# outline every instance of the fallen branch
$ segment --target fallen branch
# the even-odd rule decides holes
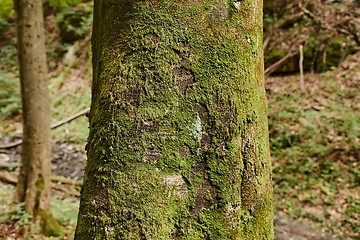
[[[61,176],[51,176],[51,181],[53,182],[57,182],[61,183],[68,184],[76,186],[82,186],[82,182],[78,181],[68,178]]]
[[[77,197],[80,197],[80,193],[77,191],[72,191],[67,189],[67,188],[55,185],[56,184],[51,184],[51,187],[56,190],[63,192],[66,194]]]
[[[282,63],[283,63],[287,60],[292,57],[296,54],[295,50],[294,52],[290,52],[287,54],[282,58],[267,68],[266,68],[264,73],[265,75],[265,77],[267,77],[278,68],[280,67]]]
[[[11,176],[3,174],[0,173],[0,181],[8,184],[15,185],[17,184],[17,180]]]
[[[61,191],[70,195],[76,196],[80,196],[80,193],[76,191],[71,191],[59,184],[53,183],[56,182],[61,183],[70,184],[74,186],[81,186],[82,184],[81,182],[74,180],[65,178],[65,177],[52,176],[51,179],[52,180],[51,187],[56,190]],[[12,176],[11,176],[8,174],[4,174],[0,173],[0,181],[11,185],[16,186],[17,182],[17,179]]]
[[[51,126],[51,129],[54,129],[59,127],[76,119],[83,115],[84,115],[89,112],[90,108],[85,108],[87,109],[82,110],[79,112],[69,117],[64,119],[57,122]]]
[[[21,144],[22,144],[22,140],[20,140],[22,139],[18,140],[14,142],[1,145],[0,144],[0,149],[5,149],[15,147]]]
[[[54,129],[59,127],[76,119],[85,114],[89,112],[90,108],[87,108],[71,116],[61,120],[57,122],[51,126],[51,129]],[[22,144],[22,139],[21,139],[14,142],[0,145],[0,149],[5,149],[15,147]]]

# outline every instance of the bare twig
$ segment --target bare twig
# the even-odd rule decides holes
[[[77,113],[71,116],[61,120],[57,122],[51,126],[51,129],[54,129],[63,125],[72,121],[89,112],[90,108],[85,108],[87,109],[84,109]]]
[[[266,49],[271,39],[269,35],[265,40],[264,38],[263,47],[265,49]]]
[[[287,60],[292,57],[297,53],[295,52],[290,52],[287,54],[282,58],[264,70],[266,71],[264,72],[266,77],[270,75],[273,72],[279,67],[280,67],[282,63],[283,63]]]
[[[304,7],[302,5],[300,1],[298,5],[299,7],[304,13],[305,14],[312,19],[318,22],[320,22],[311,11],[310,11]]]
[[[54,129],[59,127],[76,119],[85,114],[89,112],[90,108],[85,108],[87,109],[82,110],[79,112],[71,116],[61,120],[57,122],[51,126],[51,129]],[[23,143],[21,139],[14,142],[0,145],[0,149],[5,149],[15,147]]]

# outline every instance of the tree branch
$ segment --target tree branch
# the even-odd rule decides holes
[[[52,181],[51,186],[53,189],[61,191],[66,193],[70,195],[76,196],[80,196],[80,193],[78,192],[69,190],[65,187],[60,184],[55,184],[56,182],[74,186],[81,186],[82,184],[81,182],[74,180],[66,178],[67,177],[52,176],[51,179]],[[0,181],[8,184],[16,186],[17,182],[17,179],[7,174],[0,173]]]
[[[79,112],[71,116],[61,120],[52,125],[51,124],[51,129],[54,129],[59,127],[76,119],[85,114],[89,112],[90,108],[85,108],[87,109],[82,110]],[[0,149],[5,149],[15,147],[21,144],[22,144],[22,139],[21,139],[14,142],[0,145]]]

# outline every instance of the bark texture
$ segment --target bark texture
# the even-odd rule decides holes
[[[267,126],[267,109],[264,87],[262,37],[262,0],[227,1],[221,0],[194,1],[175,0],[95,0],[93,39],[93,63],[94,73],[91,110],[89,115],[90,131],[87,148],[88,160],[82,192],[79,215],[75,239],[261,239],[273,239],[272,189]]]
[[[20,75],[22,103],[23,121],[23,132],[22,155],[21,165],[16,194],[15,198],[17,202],[25,202],[25,210],[32,214],[40,213],[43,215],[49,210],[50,204],[49,193],[50,195],[50,174],[51,152],[50,129],[50,106],[48,94],[47,68],[42,6],[42,0],[14,0],[17,17],[17,27],[18,51]]]

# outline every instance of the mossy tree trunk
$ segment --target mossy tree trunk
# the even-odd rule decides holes
[[[45,41],[42,4],[42,0],[14,0],[14,2],[17,18],[17,29],[18,51],[22,103],[23,125],[23,138],[21,160],[21,165],[15,197],[15,202],[25,202],[25,209],[28,213],[36,215],[36,219],[42,219],[44,229],[46,235],[57,235],[61,232],[52,228],[58,225],[49,214],[50,202],[51,141],[50,134],[50,106],[48,90],[46,53],[45,48]]]
[[[267,126],[267,109],[264,87],[262,37],[262,0],[206,0],[181,1],[169,0],[95,0],[93,39],[93,61],[94,73],[91,110],[89,115],[90,127],[89,141],[87,146],[88,160],[81,197],[79,216],[75,239],[273,239],[272,189]]]

